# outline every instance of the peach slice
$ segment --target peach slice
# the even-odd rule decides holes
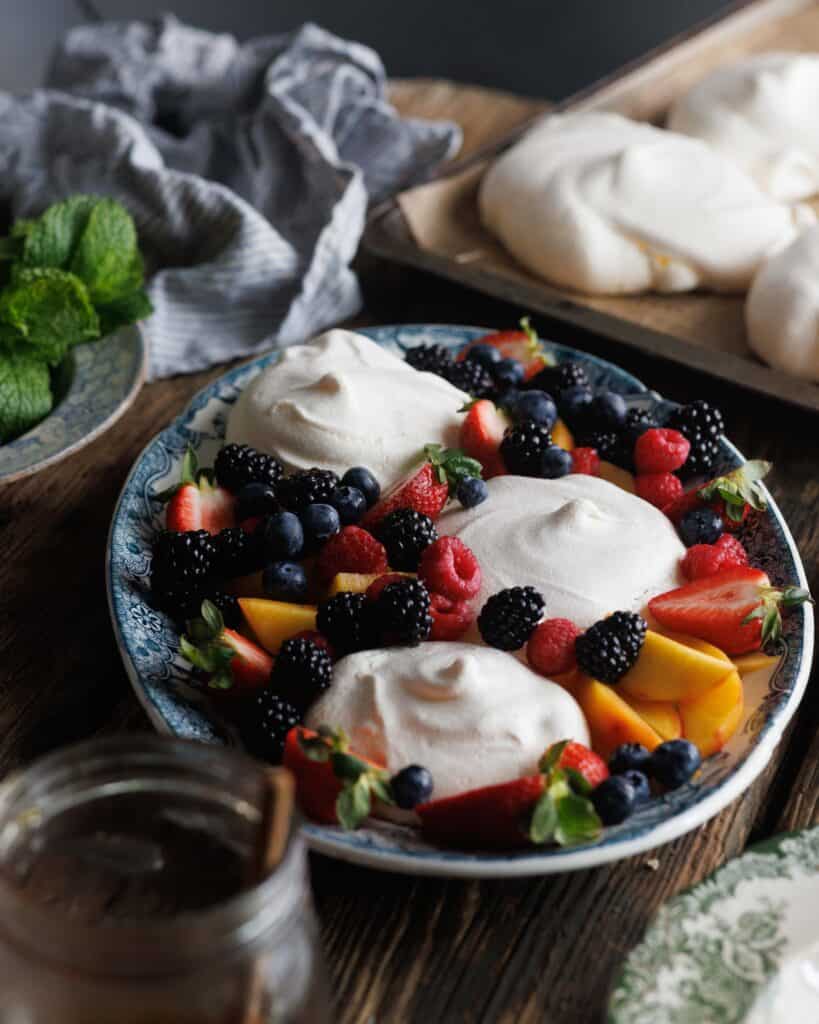
[[[372,582],[377,579],[379,574],[338,573],[331,582],[328,589],[328,595],[332,597],[342,592],[364,593]]]
[[[624,743],[641,743],[651,751],[662,742],[662,737],[631,707],[609,686],[589,677],[581,676],[574,691],[574,695],[584,714],[590,731],[593,749],[603,757],[607,759],[617,747]]]
[[[253,598],[239,598],[239,605],[258,642],[268,651],[275,654],[286,640],[303,631],[316,629],[316,606]]]
[[[627,471],[607,461],[601,460],[599,471],[599,476],[603,479],[619,487],[629,493],[636,494],[635,484],[633,475]]]
[[[683,736],[695,744],[704,758],[721,750],[737,729],[742,718],[744,702],[743,687],[739,673],[735,670],[730,672],[720,684],[694,699],[679,703],[679,708],[682,721]]]
[[[559,418],[555,423],[551,431],[552,443],[570,452],[575,447],[574,438],[571,432],[565,423]]]
[[[617,684],[618,690],[631,697],[651,701],[672,702],[696,697],[717,685],[731,669],[723,658],[699,651],[649,629],[646,634],[645,642],[636,662],[628,672],[624,674]]]
[[[738,672],[743,676],[762,669],[772,668],[776,666],[780,659],[778,656],[769,656],[760,651],[734,657],[733,662]]]
[[[680,713],[676,705],[669,702],[649,701],[620,694],[623,700],[664,740],[678,739],[682,734],[682,725]]]

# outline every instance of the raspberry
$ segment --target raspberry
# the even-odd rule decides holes
[[[663,428],[651,428],[638,437],[634,447],[634,459],[638,474],[653,474],[677,470],[685,463],[691,447],[690,443],[679,431]]]
[[[570,620],[563,618],[544,619],[535,629],[528,641],[526,651],[528,661],[531,667],[541,674],[548,677],[570,671],[576,666],[575,651],[575,641],[581,630]]]
[[[365,574],[381,573],[387,570],[387,558],[384,546],[368,531],[353,525],[347,525],[328,539],[317,558],[316,569],[319,578],[328,583],[336,575],[343,572]]]
[[[475,618],[475,612],[472,606],[466,600],[458,600],[454,601],[440,594],[430,592],[430,611],[433,621],[430,639],[448,641],[459,639],[469,629]]]
[[[411,577],[404,573],[393,572],[389,572],[379,576],[370,584],[366,591],[366,597],[373,601],[377,600],[384,588],[392,583],[403,581]]]
[[[479,592],[481,584],[481,568],[473,552],[457,537],[444,536],[432,543],[423,553],[419,567],[419,576],[427,585],[430,590],[454,600],[472,598]]]
[[[637,494],[646,501],[658,508],[663,509],[678,498],[683,492],[682,482],[670,472],[654,473],[639,475],[635,478],[635,485]]]
[[[600,459],[596,449],[588,447],[577,447],[571,452],[572,458],[572,473],[596,476],[599,476]]]
[[[734,537],[729,534],[724,534],[713,544],[698,544],[691,547],[681,561],[681,569],[686,579],[693,580],[713,575],[725,569],[748,565],[747,553],[741,543]]]

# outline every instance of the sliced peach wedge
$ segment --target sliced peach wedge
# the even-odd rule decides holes
[[[677,705],[671,702],[649,701],[631,697],[623,693],[618,694],[663,740],[679,739],[682,735],[682,720]]]
[[[744,708],[744,698],[742,681],[738,672],[733,669],[720,684],[696,698],[679,704],[683,736],[698,747],[702,756],[706,757],[721,750],[735,732],[741,722]]]
[[[662,738],[612,687],[586,676],[580,676],[572,685],[571,691],[584,714],[590,731],[593,749],[607,760],[617,747],[624,743],[639,743],[652,750],[662,742]]]
[[[618,689],[631,698],[650,701],[671,702],[694,698],[716,686],[731,669],[724,658],[700,651],[654,631],[648,629],[643,647],[635,664],[622,676],[617,685]]]
[[[239,598],[239,605],[249,626],[259,643],[269,652],[275,654],[286,640],[303,631],[316,629],[316,606],[307,605],[255,598]]]

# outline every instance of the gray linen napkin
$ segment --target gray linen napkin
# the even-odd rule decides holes
[[[56,199],[79,191],[112,195],[125,202],[136,218],[150,276],[149,290],[156,312],[145,324],[151,347],[151,378],[193,371],[273,346],[295,343],[355,312],[361,306],[358,285],[349,266],[362,232],[367,204],[411,184],[459,148],[461,135],[456,125],[400,118],[387,101],[385,71],[376,53],[364,46],[343,40],[309,23],[293,33],[239,43],[231,36],[202,32],[166,16],[149,22],[103,23],[71,30],[56,53],[46,89],[21,97],[0,93],[0,197],[17,217],[34,214]]]

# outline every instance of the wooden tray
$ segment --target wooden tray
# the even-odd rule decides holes
[[[466,157],[448,166],[428,183],[406,191],[371,211],[364,239],[365,248],[379,256],[438,274],[508,301],[524,310],[539,312],[805,408],[819,412],[819,386],[765,366],[749,351],[743,320],[744,297],[694,292],[680,295],[588,296],[556,288],[524,271],[479,222],[476,198],[478,184],[489,163],[541,116],[547,105],[500,95],[489,114],[489,100],[484,92],[484,117],[479,116],[481,90],[470,90],[474,111],[467,106]],[[629,67],[569,99],[552,110],[615,110],[633,118],[661,123],[672,100],[714,68],[748,53],[777,49],[819,51],[819,0],[757,0],[737,4],[728,14],[675,40]]]

